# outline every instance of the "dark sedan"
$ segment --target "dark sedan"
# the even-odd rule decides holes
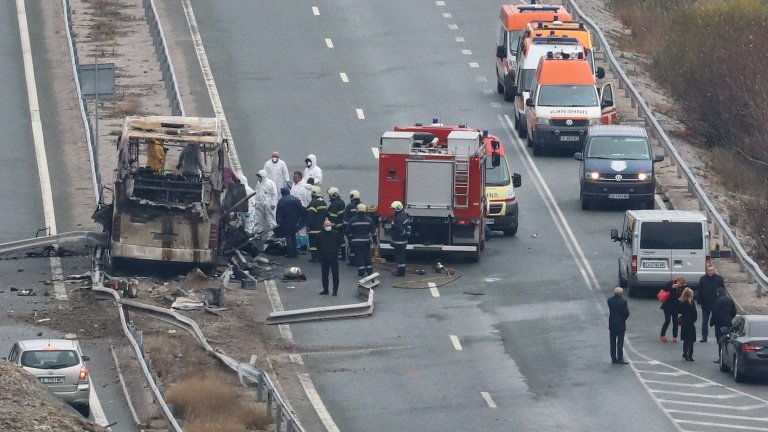
[[[739,315],[734,320],[728,334],[724,335],[721,341],[720,370],[724,372],[732,370],[735,382],[743,382],[747,376],[765,376],[768,372],[768,316],[760,315]]]

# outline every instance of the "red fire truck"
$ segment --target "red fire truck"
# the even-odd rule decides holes
[[[394,211],[389,207],[393,201],[401,201],[410,217],[412,231],[407,250],[412,251],[430,251],[442,254],[462,254],[477,262],[485,243],[485,166],[487,134],[462,126],[444,126],[436,122],[428,126],[397,127],[392,131],[386,131],[380,139],[379,160],[378,207],[380,252],[386,255],[393,250],[391,244],[391,225]],[[494,164],[500,163],[499,155],[494,151],[491,155]]]

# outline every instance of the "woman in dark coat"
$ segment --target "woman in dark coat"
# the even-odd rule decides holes
[[[678,311],[681,319],[681,328],[680,335],[683,342],[683,358],[687,361],[695,361],[692,357],[693,351],[693,347],[696,337],[695,323],[697,320],[697,311],[693,299],[694,294],[691,288],[686,287],[683,292],[679,301],[679,307]]]
[[[670,294],[666,301],[660,306],[664,313],[664,322],[661,329],[660,336],[661,342],[666,343],[668,340],[666,336],[666,331],[671,321],[672,327],[673,343],[677,343],[678,330],[677,317],[679,305],[680,304],[679,299],[683,290],[687,285],[686,280],[681,277],[677,277],[668,283],[662,290],[669,292]]]

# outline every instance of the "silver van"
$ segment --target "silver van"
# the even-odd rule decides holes
[[[706,216],[700,212],[671,210],[626,210],[622,231],[611,229],[611,239],[620,244],[622,251],[618,261],[618,275],[619,285],[626,288],[630,297],[635,297],[642,290],[655,294],[659,289],[676,276],[684,277],[690,286],[695,288],[701,276],[705,275],[705,269],[710,260],[709,234]]]

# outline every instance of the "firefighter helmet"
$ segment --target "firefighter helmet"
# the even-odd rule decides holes
[[[338,188],[336,187],[330,187],[327,192],[328,192],[328,194],[331,198],[335,198],[339,196],[340,192]]]
[[[322,195],[322,191],[320,187],[318,186],[312,186],[311,191],[311,195],[314,196],[321,197]]]
[[[398,211],[398,212],[403,210],[403,204],[399,201],[393,201],[390,207],[396,211]]]
[[[358,213],[363,213],[367,211],[367,208],[365,204],[361,203],[357,205],[356,209]]]
[[[358,199],[360,199],[360,192],[357,190],[352,190],[349,195],[351,200]]]

